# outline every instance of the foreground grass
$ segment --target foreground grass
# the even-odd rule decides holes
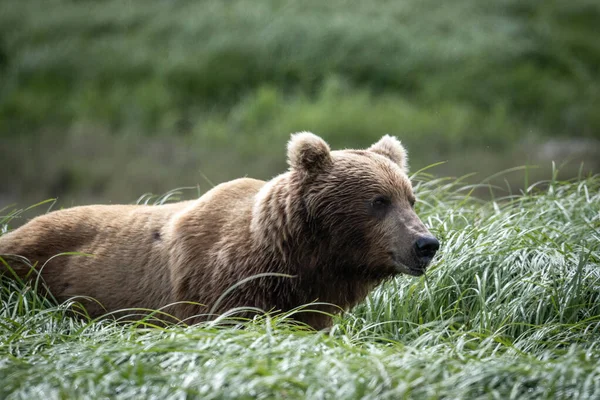
[[[600,177],[568,182],[549,182],[534,186],[524,193],[483,201],[468,196],[469,189],[454,180],[423,181],[416,186],[420,199],[418,212],[443,242],[442,252],[427,276],[420,279],[401,277],[382,286],[358,307],[339,319],[329,333],[316,333],[288,324],[284,317],[265,317],[246,324],[242,328],[206,324],[192,327],[146,328],[103,321],[74,320],[66,314],[69,304],[57,306],[33,294],[29,288],[2,281],[0,321],[0,397],[5,398],[134,398],[382,398],[598,398],[600,394],[599,338],[600,318]]]

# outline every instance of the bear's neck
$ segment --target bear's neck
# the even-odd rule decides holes
[[[295,183],[292,175],[288,172],[277,177],[266,183],[256,195],[252,212],[251,233],[257,254],[266,254],[275,261],[279,261],[287,266],[291,266],[294,260],[290,259],[293,255],[295,247],[301,244],[305,233],[305,210],[301,200],[300,185]],[[285,271],[289,273],[294,271]]]
[[[278,272],[294,276],[294,278],[271,280],[277,283],[278,289],[274,291],[264,288],[266,293],[277,293],[279,306],[283,308],[292,308],[316,301],[334,304],[339,308],[320,306],[315,308],[332,313],[351,307],[365,298],[369,291],[382,281],[384,277],[359,276],[349,271],[362,270],[356,266],[347,265],[342,254],[332,254],[329,237],[325,234],[320,234],[310,225],[307,211],[303,201],[302,185],[294,180],[293,174],[287,173],[275,178],[264,186],[257,195],[254,204],[251,231],[255,245],[255,254],[263,259],[261,265],[257,265],[254,273],[267,272]],[[282,286],[287,286],[285,290],[281,290]]]

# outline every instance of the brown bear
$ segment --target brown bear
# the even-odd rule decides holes
[[[97,205],[74,207],[42,215],[0,238],[0,254],[19,275],[24,276],[31,269],[21,256],[35,265],[48,289],[59,301],[80,295],[97,299],[84,302],[91,317],[126,308],[160,309],[175,302],[165,310],[177,318],[191,323],[213,318],[235,307],[251,307],[267,311],[288,311],[312,302],[312,310],[293,314],[295,319],[318,329],[331,325],[330,314],[349,308],[365,298],[369,291],[384,280],[402,273],[417,276],[422,275],[438,249],[440,244],[430,233],[414,212],[415,197],[407,173],[407,153],[397,138],[386,135],[367,150],[331,151],[327,143],[311,132],[293,134],[288,144],[289,170],[267,182],[245,178],[220,184],[196,200],[157,206],[133,205]],[[64,252],[77,252],[90,255],[56,255]]]

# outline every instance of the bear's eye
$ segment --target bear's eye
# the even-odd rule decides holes
[[[377,196],[371,203],[372,207],[376,209],[384,209],[388,207],[391,203],[390,199],[385,196]]]
[[[410,205],[413,209],[414,208],[416,201],[417,200],[413,197],[410,197],[409,200]]]

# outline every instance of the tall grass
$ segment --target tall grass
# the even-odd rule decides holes
[[[424,332],[442,330],[450,336],[466,333],[486,338],[491,335],[504,344],[519,349],[541,346],[554,348],[589,340],[589,334],[600,330],[600,213],[600,187],[596,178],[586,181],[564,182],[547,182],[543,189],[533,185],[527,192],[483,202],[470,196],[457,201],[448,196],[448,191],[456,184],[449,182],[444,187],[421,183],[416,190],[425,200],[419,204],[419,212],[443,242],[443,252],[437,263],[421,281],[396,280],[378,289],[365,303],[354,310],[355,317],[370,321],[386,322],[373,328],[378,332],[397,339],[422,337]]]
[[[599,339],[600,315],[600,180],[598,176],[569,181],[552,180],[527,187],[517,193],[496,194],[490,201],[469,196],[473,189],[454,179],[431,179],[422,172],[417,187],[417,211],[442,241],[441,253],[423,278],[400,277],[379,287],[361,304],[336,320],[331,331],[315,333],[288,323],[284,316],[264,316],[237,327],[207,323],[190,327],[176,326],[148,329],[143,326],[72,318],[67,311],[72,304],[55,305],[40,298],[28,287],[3,278],[0,288],[0,397],[12,399],[37,398],[207,398],[515,398],[597,398],[600,394]]]

